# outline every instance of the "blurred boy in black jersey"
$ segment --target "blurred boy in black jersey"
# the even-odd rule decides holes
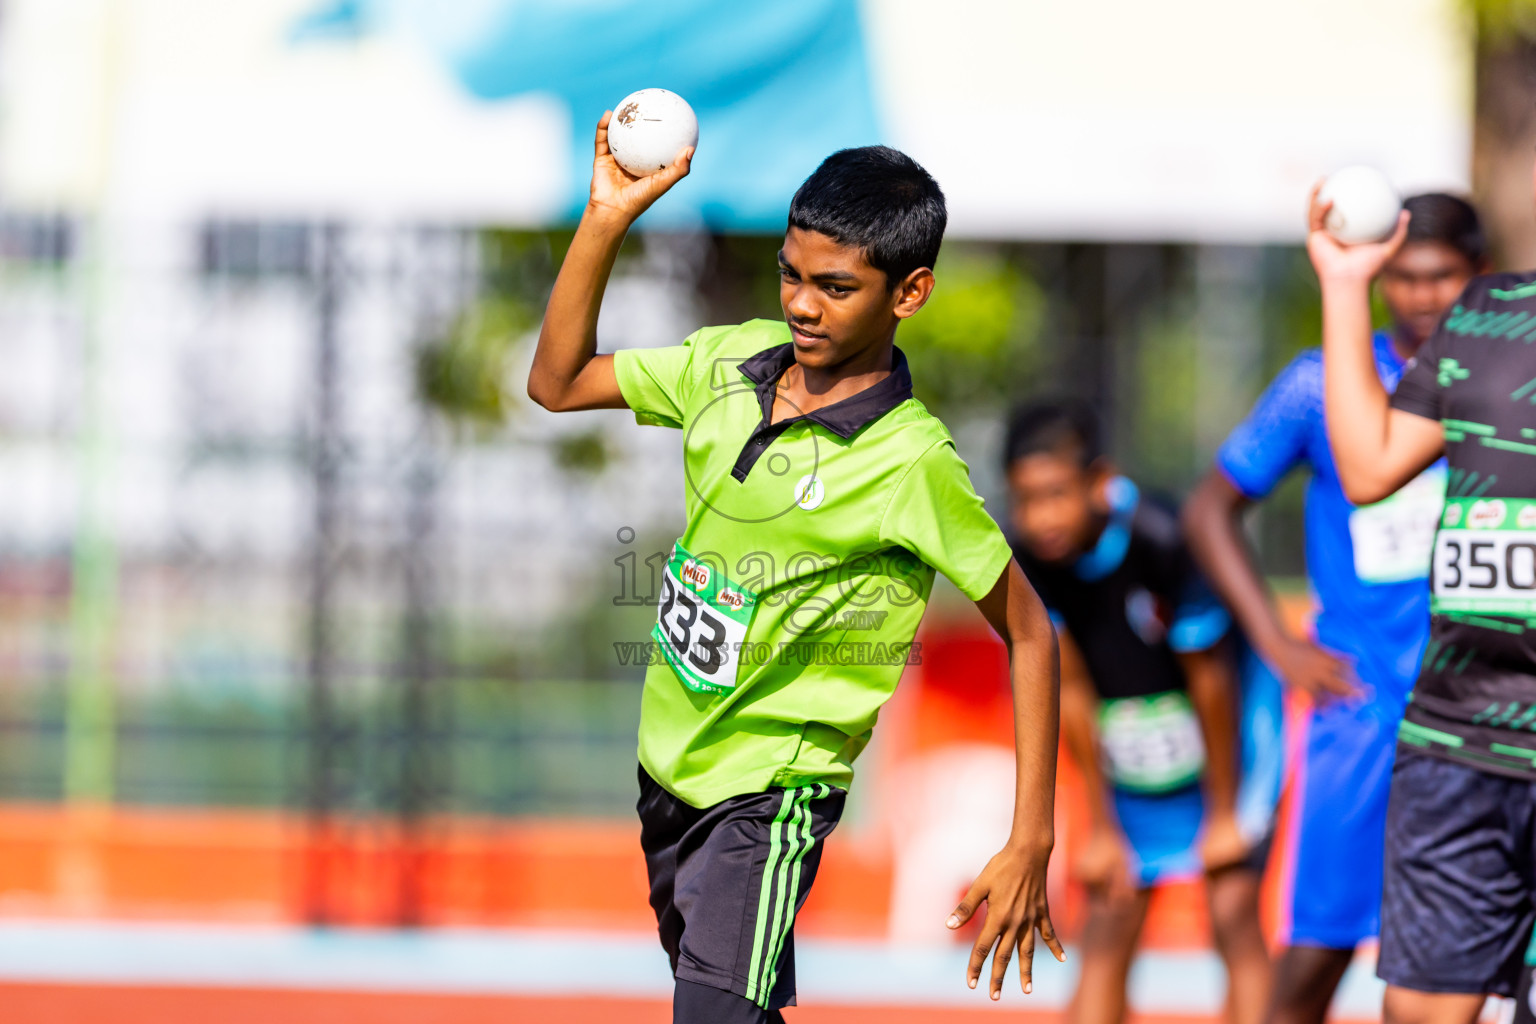
[[[1068,403],[1030,406],[1016,413],[1009,426],[1005,459],[1010,495],[1010,525],[1016,558],[1048,607],[1062,640],[1062,735],[1088,783],[1091,835],[1072,867],[1090,891],[1090,912],[1082,937],[1082,971],[1070,1018],[1077,1024],[1116,1024],[1124,1018],[1126,979],[1153,888],[1168,881],[1205,874],[1215,942],[1230,977],[1227,1018],[1235,1024],[1255,1024],[1262,1018],[1270,984],[1269,961],[1258,919],[1258,890],[1280,772],[1278,683],[1265,671],[1239,672],[1242,651],[1233,640],[1229,616],[1199,575],[1184,545],[1176,515],[1145,500],[1100,451],[1095,417],[1085,407]]]

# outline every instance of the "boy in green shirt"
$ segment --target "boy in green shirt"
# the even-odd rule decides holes
[[[607,150],[608,113],[598,125],[591,196],[550,298],[528,384],[529,396],[551,412],[630,407],[638,422],[683,429],[688,521],[663,575],[653,658],[645,680],[639,742],[642,838],[659,928],[675,977],[675,1022],[768,1022],[794,1001],[792,926],[816,873],[822,845],[839,818],[855,760],[901,675],[937,569],[970,597],[1009,646],[1018,766],[1012,833],[946,923],[957,929],[986,901],[989,909],[967,969],[972,988],[992,953],[991,997],[997,1000],[1008,961],[1019,952],[1022,990],[1028,993],[1035,931],[1064,959],[1049,918],[1044,881],[1053,838],[1053,795],[1058,723],[1057,647],[1049,618],[973,488],[946,429],[913,397],[906,358],[893,344],[897,324],[918,311],[930,296],[947,213],[939,186],[911,158],[882,146],[843,151],[828,158],[795,195],[779,260],[784,319],[700,330],[677,347],[597,355],[595,330],[601,298],[624,235],[637,217],[688,171],[691,149],[655,175],[637,179],[620,169]]]

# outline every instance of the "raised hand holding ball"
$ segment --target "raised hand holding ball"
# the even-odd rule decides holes
[[[1317,195],[1319,203],[1332,205],[1325,215],[1324,226],[1330,235],[1345,246],[1384,241],[1397,226],[1402,206],[1400,196],[1383,173],[1368,165],[1355,165],[1340,169],[1326,179]]]
[[[1351,281],[1369,286],[1405,242],[1410,217],[1383,176],[1368,168],[1359,168],[1369,174],[1356,174],[1354,168],[1344,169],[1353,173],[1338,172],[1312,189],[1308,212],[1307,252],[1319,278],[1323,283]]]
[[[697,122],[690,107],[680,97],[661,89],[646,89],[632,94],[619,103],[617,111],[606,111],[597,126],[589,211],[616,214],[630,224],[690,171],[697,135]]]
[[[616,106],[608,127],[608,146],[619,167],[635,177],[649,176],[671,165],[683,150],[696,146],[698,138],[698,121],[690,105],[675,93],[660,88],[646,88],[628,95]]]

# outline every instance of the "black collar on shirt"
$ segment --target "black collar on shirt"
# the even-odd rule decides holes
[[[887,377],[849,397],[808,413],[771,423],[777,382],[795,361],[793,342],[759,352],[743,361],[739,367],[742,375],[752,382],[762,411],[761,422],[746,442],[733,468],[732,476],[743,482],[770,442],[793,424],[807,420],[817,423],[842,438],[850,438],[861,429],[912,397],[912,379],[905,355],[893,345],[893,368]]]

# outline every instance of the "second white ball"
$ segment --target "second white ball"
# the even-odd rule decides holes
[[[1364,165],[1355,165],[1340,169],[1326,179],[1317,197],[1323,202],[1332,201],[1333,207],[1325,217],[1325,228],[1339,242],[1350,245],[1381,241],[1390,236],[1396,226],[1402,206],[1401,198],[1386,176],[1376,168]]]
[[[632,175],[642,178],[668,167],[684,149],[698,144],[698,121],[690,105],[677,94],[658,88],[646,88],[628,95],[616,105],[608,127],[608,143],[610,151],[618,165]]]

